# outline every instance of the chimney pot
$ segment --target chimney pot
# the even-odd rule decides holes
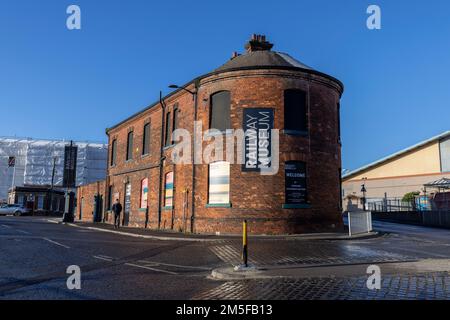
[[[261,51],[270,51],[273,46],[273,44],[267,41],[266,42],[266,37],[265,35],[253,34],[250,40],[246,43],[245,48],[248,52]]]

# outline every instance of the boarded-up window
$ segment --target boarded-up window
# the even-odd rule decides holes
[[[224,131],[231,128],[230,111],[231,104],[230,97],[230,91],[222,91],[217,93],[216,93],[211,96],[211,105],[210,128],[213,129],[217,129],[221,131]]]
[[[116,156],[117,150],[116,152],[117,146],[117,141],[115,138],[112,142],[111,147],[111,158],[110,165],[112,166],[116,164]]]
[[[304,131],[308,131],[307,107],[306,96],[307,98],[306,92],[301,90],[293,89],[289,89],[284,92],[284,130]]]
[[[209,193],[208,204],[227,204],[230,202],[230,198],[229,194],[230,190],[230,162],[219,161],[209,164]]]
[[[144,126],[143,133],[143,138],[142,155],[144,155],[149,154],[150,150],[150,123],[146,123]]]
[[[148,178],[144,178],[141,182],[141,199],[140,208],[147,208],[148,204]]]
[[[132,159],[133,155],[133,133],[132,131],[128,133],[127,140],[127,147],[126,160],[128,160]]]
[[[173,181],[173,172],[168,172],[165,176],[165,199],[164,206],[167,207],[173,207],[173,186],[174,188]]]

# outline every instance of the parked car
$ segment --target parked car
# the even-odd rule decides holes
[[[22,205],[18,204],[7,204],[0,207],[0,215],[13,215],[18,216],[27,215],[31,213],[31,210],[27,208]]]

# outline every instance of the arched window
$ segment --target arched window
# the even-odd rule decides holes
[[[127,140],[127,147],[126,160],[131,160],[133,156],[133,131],[131,131],[128,133]]]
[[[230,195],[229,197],[230,189],[230,163],[224,161],[220,161],[209,164],[209,189],[208,204],[230,204]]]
[[[231,128],[230,111],[231,106],[230,93],[229,91],[222,91],[212,94],[210,100],[211,105],[210,114],[210,129],[217,129],[221,131],[224,131]]]
[[[142,149],[142,155],[146,155],[149,154],[150,150],[150,127],[150,123],[146,123],[144,126],[143,131],[143,139],[142,144],[143,142]]]
[[[284,91],[284,129],[289,131],[293,131],[308,132],[308,121],[307,114],[308,110],[307,103],[307,96],[306,92],[301,90],[295,89],[289,89]]]
[[[114,139],[111,144],[111,153],[110,166],[114,166],[116,163],[116,157],[117,139]]]

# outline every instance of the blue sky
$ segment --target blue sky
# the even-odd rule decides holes
[[[450,129],[450,2],[445,0],[413,1],[365,1],[361,0],[275,1],[214,1],[76,0],[66,1],[0,0],[0,109],[2,116],[0,135],[42,138],[59,138],[96,141],[106,141],[105,129],[157,100],[161,89],[166,94],[170,83],[182,84],[219,66],[230,58],[232,51],[243,51],[243,45],[252,33],[266,34],[269,40],[275,44],[274,50],[286,52],[308,65],[338,78],[345,84],[342,107],[343,168],[353,169],[439,133]],[[71,4],[80,5],[82,12],[82,30],[69,31],[66,27],[66,8]],[[374,31],[366,28],[366,9],[371,4],[380,5],[382,12],[382,29]]]

